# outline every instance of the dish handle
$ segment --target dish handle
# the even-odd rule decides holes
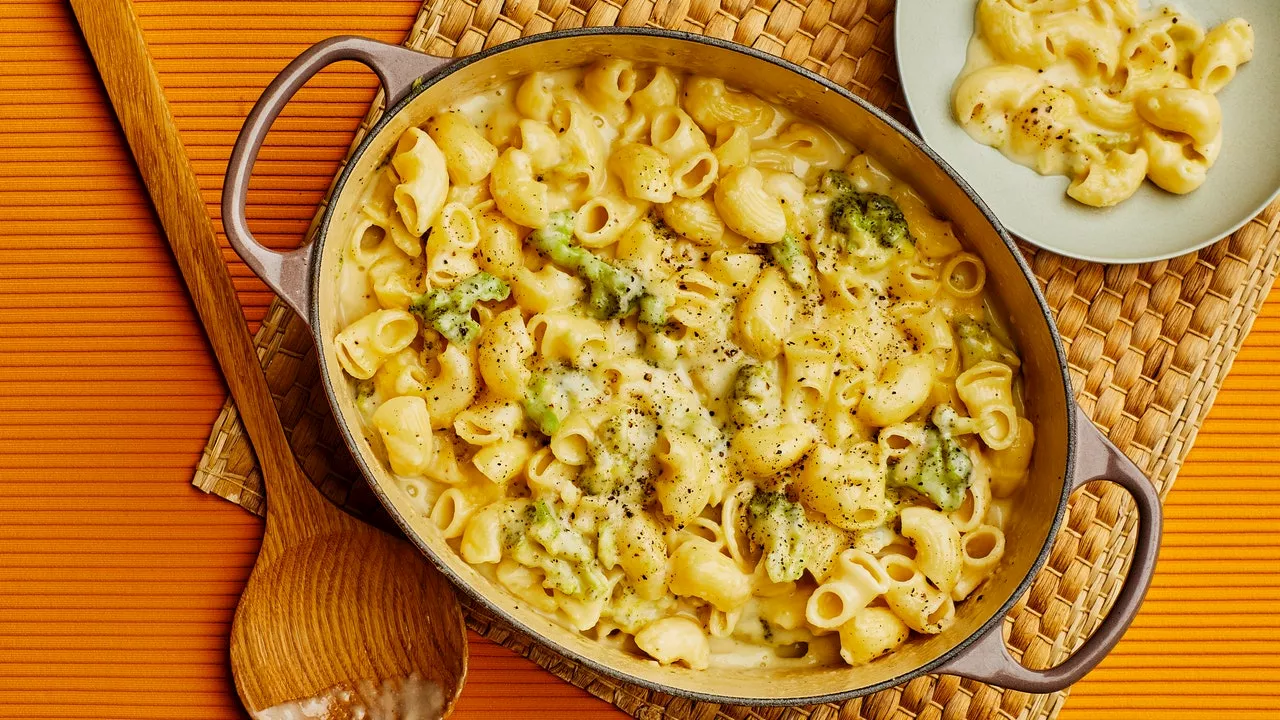
[[[252,170],[262,144],[273,122],[298,90],[323,68],[341,60],[355,60],[372,69],[380,78],[386,97],[384,107],[391,108],[408,94],[419,79],[436,74],[453,61],[357,36],[338,36],[317,43],[298,56],[268,85],[249,114],[238,136],[228,164],[222,196],[222,219],[225,233],[231,245],[251,269],[308,324],[313,243],[308,243],[288,253],[271,250],[257,241],[248,226],[246,215],[247,194]]]
[[[1043,670],[1030,670],[1012,656],[1003,638],[1001,621],[939,668],[937,672],[955,675],[1023,692],[1046,693],[1063,689],[1079,680],[1100,663],[1121,638],[1137,613],[1152,579],[1159,549],[1162,520],[1160,498],[1154,486],[1126,456],[1103,436],[1084,412],[1076,405],[1076,442],[1074,471],[1070,481],[1073,491],[1092,481],[1103,480],[1119,484],[1133,496],[1139,513],[1139,518],[1134,557],[1119,594],[1109,612],[1091,636],[1077,651],[1056,667]]]

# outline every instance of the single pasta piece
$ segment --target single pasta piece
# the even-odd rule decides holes
[[[473,352],[450,343],[437,360],[439,371],[426,385],[422,396],[426,402],[436,429],[449,428],[459,413],[472,404],[478,392],[479,385]]]
[[[844,530],[855,531],[869,530],[883,524],[886,518],[883,476],[865,448],[857,448],[847,454],[820,443],[805,461],[795,482],[795,491],[806,506],[824,515],[829,523]]]
[[[842,552],[835,566],[809,598],[806,608],[806,619],[812,627],[827,630],[837,629],[851,621],[859,613],[863,611],[872,600],[888,591],[891,581],[884,569],[876,558],[865,551],[851,548]]]
[[[459,185],[475,185],[486,178],[496,162],[498,155],[497,149],[477,131],[473,125],[459,113],[450,112],[438,115],[428,121],[427,132],[441,149],[452,183]]]
[[[909,507],[900,513],[902,535],[913,542],[917,552],[915,561],[921,572],[938,588],[944,592],[949,592],[956,586],[961,568],[961,548],[960,535],[948,517],[938,511],[921,507]]]
[[[1196,86],[1203,91],[1215,94],[1225,87],[1234,77],[1239,65],[1249,62],[1253,57],[1255,40],[1252,25],[1240,18],[1235,18],[1215,27],[1207,33],[1201,46],[1195,57],[1191,75]]]
[[[359,319],[340,332],[335,339],[335,350],[339,364],[352,377],[363,380],[371,378],[386,359],[409,345],[418,333],[417,323],[413,316],[403,310],[387,309],[373,312]]]
[[[698,244],[712,246],[718,245],[724,233],[725,225],[715,207],[706,198],[700,197],[691,198],[680,196],[661,206],[660,214],[662,219],[670,228],[683,237]]]
[[[393,471],[401,475],[418,475],[424,473],[434,457],[434,449],[431,420],[429,416],[426,402],[420,396],[404,396],[386,400],[372,416],[372,423],[381,436]]]
[[[710,646],[707,637],[699,623],[685,617],[669,617],[657,621],[647,626],[635,635],[636,644],[647,654],[663,664],[673,664],[681,661],[693,670],[704,670],[709,666]]]
[[[768,478],[778,475],[781,471],[797,463],[817,441],[818,433],[815,427],[806,423],[790,423],[770,427],[758,426],[741,429],[735,435],[731,444],[732,452],[744,469],[757,477]]]
[[[675,194],[688,198],[698,198],[706,194],[717,180],[719,167],[717,156],[708,151],[703,150],[688,157],[671,171],[672,184]]]
[[[511,143],[512,148],[524,151],[529,156],[531,167],[539,172],[551,169],[560,163],[561,157],[561,148],[556,134],[546,123],[526,118],[518,121]]]
[[[841,656],[846,663],[853,666],[864,665],[901,647],[910,636],[910,628],[894,611],[886,607],[869,607],[853,615],[851,619],[839,627]]]
[[[916,354],[887,362],[878,381],[867,390],[858,410],[860,417],[873,425],[886,426],[903,422],[922,407],[928,398],[933,378],[933,359],[926,355]]]
[[[622,234],[638,220],[648,208],[648,202],[636,202],[620,195],[604,194],[587,200],[580,208],[575,217],[574,226],[574,235],[582,246],[590,248],[599,248],[611,245],[618,241]]]
[[[884,555],[879,559],[890,579],[890,587],[884,596],[889,608],[913,630],[926,634],[939,634],[953,623],[955,618],[955,606],[951,596],[930,585],[914,560],[902,555]]]
[[[751,579],[738,568],[731,558],[721,553],[716,546],[705,540],[698,538],[685,541],[674,553],[671,559],[670,589],[675,595],[696,597],[706,601],[719,610],[729,612],[743,605],[751,597]]]
[[[786,216],[779,200],[765,192],[763,186],[764,178],[760,171],[753,167],[743,167],[732,171],[720,179],[716,186],[715,205],[725,224],[732,230],[754,242],[769,244],[781,241],[787,230]]]
[[[655,485],[655,495],[665,514],[673,520],[677,527],[685,525],[703,511],[710,498],[711,487],[707,481],[709,459],[701,443],[686,433],[664,431],[659,435],[655,449],[655,455],[661,470]]]
[[[641,598],[655,601],[666,594],[668,578],[668,555],[659,526],[644,514],[635,514],[623,521],[618,536],[618,562]]]
[[[445,539],[452,539],[460,537],[464,531],[467,523],[476,507],[459,488],[448,488],[441,494],[432,507],[429,518]]]
[[[395,187],[394,196],[395,205],[407,229],[415,236],[422,236],[433,223],[445,203],[449,182],[444,155],[428,134],[419,128],[414,127],[409,129],[400,139],[391,162],[402,182]]]
[[[1005,534],[1000,528],[989,525],[982,525],[965,533],[961,539],[962,565],[958,580],[951,592],[952,599],[958,602],[968,598],[994,571],[1005,552]]]
[[[1034,425],[1029,419],[1019,417],[1015,439],[1011,445],[1002,450],[988,452],[990,471],[991,492],[996,498],[1007,498],[1014,494],[1026,480],[1033,453],[1035,432]]]
[[[637,81],[637,88],[629,99],[632,106],[638,113],[651,116],[660,109],[675,106],[678,100],[678,84],[675,76],[670,69],[664,66],[652,67],[652,76],[645,82]]]
[[[1002,450],[1011,446],[1017,439],[1017,414],[1014,406],[1011,386],[1012,370],[1007,364],[984,359],[955,378],[956,393],[964,402],[971,416],[978,420],[979,434],[988,447],[994,450]]]
[[[794,304],[792,290],[782,271],[775,267],[765,269],[757,276],[744,296],[739,300],[735,314],[735,326],[738,343],[750,354],[760,360],[770,360],[781,354],[783,341],[790,333],[794,315]]]
[[[504,487],[520,473],[532,455],[535,448],[530,440],[525,438],[513,438],[482,446],[472,458],[472,464],[484,478],[496,486]]]
[[[594,107],[604,110],[610,110],[622,106],[636,90],[637,76],[633,63],[629,61],[615,58],[596,63],[587,71],[582,80],[583,94]]]
[[[614,151],[610,159],[610,167],[621,179],[628,197],[649,202],[660,203],[670,202],[673,196],[673,188],[671,180],[671,164],[669,158],[655,147],[634,143],[623,146]]]
[[[664,108],[655,112],[651,120],[650,139],[653,146],[675,162],[683,161],[689,155],[706,148],[708,144],[704,133],[683,110],[676,108]]]
[[[526,227],[537,228],[545,226],[549,220],[550,213],[547,185],[535,179],[532,160],[528,153],[522,150],[508,148],[496,162],[490,175],[490,189],[499,210],[512,221]]]
[[[1068,195],[1084,204],[1096,207],[1110,207],[1126,200],[1136,192],[1146,178],[1148,169],[1148,156],[1144,150],[1140,149],[1131,154],[1117,149],[1109,152],[1104,161],[1091,163],[1083,176],[1074,179],[1068,189]]]

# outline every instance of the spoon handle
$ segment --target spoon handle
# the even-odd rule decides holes
[[[187,155],[129,0],[71,0],[71,5],[157,213],[262,468],[270,499],[269,523],[289,520],[295,531],[321,530],[346,518],[323,499],[299,468],[279,419],[263,369],[249,335],[233,283],[226,266],[193,169]]]

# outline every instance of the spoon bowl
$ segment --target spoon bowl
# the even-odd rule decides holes
[[[352,520],[333,532],[325,532],[288,545],[275,556],[269,544],[254,570],[237,609],[231,637],[231,664],[240,698],[254,718],[290,717],[285,708],[318,705],[338,717],[355,716],[394,709],[398,718],[439,717],[447,715],[457,697],[466,669],[466,655],[455,650],[465,646],[464,623],[448,585],[409,544]]]

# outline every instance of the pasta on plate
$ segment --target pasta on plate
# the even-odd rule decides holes
[[[1186,194],[1202,186],[1222,147],[1222,111],[1216,95],[1254,55],[1254,34],[1250,23],[1237,17],[1206,31],[1191,17],[1168,6],[1142,12],[1136,0],[979,0],[968,60],[953,89],[953,110],[957,120],[976,141],[1000,149],[1006,156],[1045,175],[1065,175],[1072,178],[1066,194],[1087,206],[1113,206],[1131,197],[1147,178],[1169,193]]]
[[[428,524],[492,582],[552,619],[626,651],[689,667],[869,663],[920,634],[945,632],[961,603],[1000,567],[1009,500],[1026,478],[1035,432],[1023,409],[1019,359],[985,291],[985,266],[919,196],[842,138],[719,79],[605,59],[589,67],[528,75],[458,103],[404,133],[363,200],[360,221],[343,252],[337,360],[351,379],[369,439]]]

